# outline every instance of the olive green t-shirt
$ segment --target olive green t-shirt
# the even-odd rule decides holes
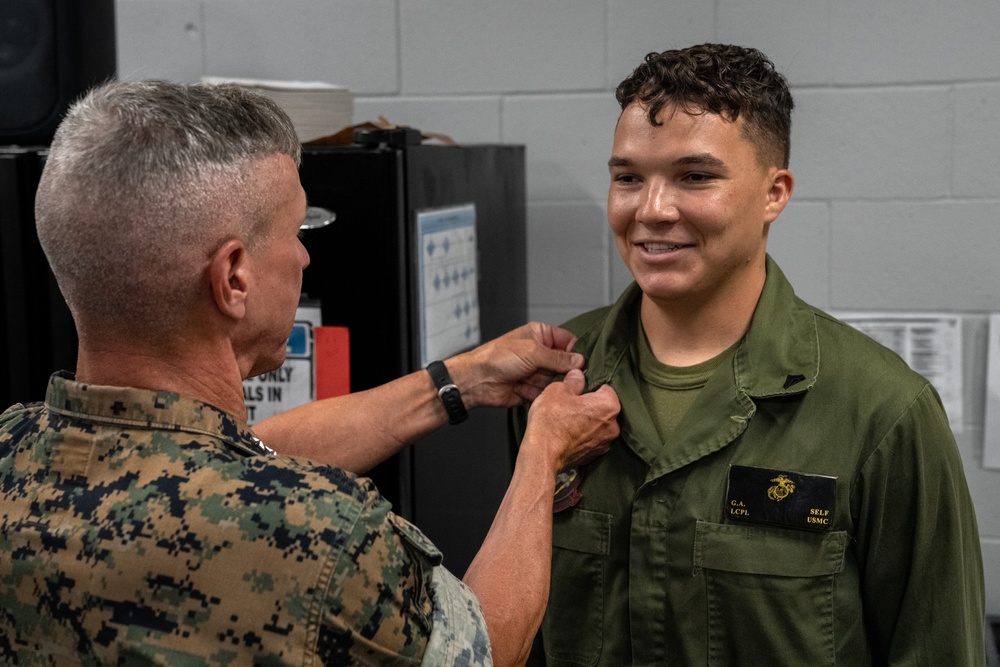
[[[663,444],[670,442],[676,428],[709,379],[719,367],[731,361],[738,342],[718,355],[701,363],[686,367],[671,366],[662,363],[655,357],[640,321],[637,327],[637,347],[639,354],[639,374],[643,381],[640,385],[641,394]]]

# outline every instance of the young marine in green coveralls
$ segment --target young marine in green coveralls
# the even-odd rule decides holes
[[[887,349],[797,298],[779,268],[765,253],[769,230],[790,199],[794,181],[788,169],[792,99],[784,77],[755,49],[709,44],[651,55],[616,89],[621,108],[609,164],[608,219],[622,257],[635,280],[614,305],[579,316],[564,325],[580,338],[573,349],[586,355],[588,385],[610,384],[620,396],[622,434],[609,455],[580,470],[582,499],[555,515],[552,583],[548,608],[529,664],[568,667],[575,665],[764,665],[979,665],[984,663],[984,581],[976,521],[957,448],[935,389]]]

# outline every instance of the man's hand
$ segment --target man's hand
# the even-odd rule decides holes
[[[569,352],[576,339],[570,332],[555,326],[534,322],[523,326],[467,352],[446,360],[446,364],[455,383],[461,391],[464,402],[468,408],[479,406],[512,407],[535,399],[556,376],[584,367],[583,355]]]
[[[580,370],[569,371],[563,382],[553,383],[540,394],[530,407],[524,438],[519,452],[537,450],[545,455],[547,460],[553,462],[555,472],[585,463],[608,451],[611,442],[618,436],[620,431],[616,418],[621,409],[617,395],[610,386],[604,385],[593,392],[584,394],[585,378]]]
[[[582,371],[574,369],[567,372],[564,381],[549,384],[533,402],[511,482],[484,543],[466,572],[464,580],[477,596],[486,621],[495,665],[524,665],[541,621],[548,598],[552,552],[553,508],[556,475],[560,470],[583,463],[607,451],[610,442],[620,434],[616,420],[620,407],[617,395],[608,385],[584,395],[585,380]]]

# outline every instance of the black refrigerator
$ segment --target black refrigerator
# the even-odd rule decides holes
[[[428,212],[456,210],[474,213],[474,273],[476,320],[469,342],[492,339],[527,321],[524,146],[502,145],[451,146],[423,144],[415,130],[359,132],[355,146],[305,148],[299,173],[311,207],[326,210],[317,217],[331,223],[302,231],[312,262],[303,275],[303,299],[321,304],[323,324],[348,327],[350,334],[351,391],[362,391],[423,367],[420,266],[417,221]],[[34,225],[33,202],[46,153],[44,148],[0,148],[0,306],[0,411],[15,402],[42,401],[49,374],[58,369],[75,369],[77,339],[72,320],[39,245]],[[447,427],[368,472],[396,511],[422,528],[444,553],[448,568],[461,576],[485,536],[508,483],[512,464],[506,442],[506,411],[480,407],[463,424]]]
[[[354,146],[305,148],[299,173],[310,205],[326,211],[318,216],[333,222],[304,232],[303,241],[312,258],[303,278],[303,295],[321,302],[323,325],[347,326],[350,333],[351,391],[361,391],[424,367],[429,352],[428,295],[445,281],[475,280],[475,297],[450,306],[456,317],[478,306],[478,318],[458,333],[472,336],[464,346],[460,336],[451,340],[452,349],[467,349],[477,340],[488,341],[526,322],[527,316],[524,146],[512,145],[441,145],[421,143],[419,133],[411,129],[357,131]],[[507,443],[506,410],[479,408],[463,424],[447,426],[367,473],[394,506],[395,511],[419,526],[445,554],[445,565],[461,577],[485,536],[508,483],[513,465]],[[474,218],[474,249],[466,246],[465,266],[439,272],[422,262],[448,245],[448,237],[429,233],[425,223],[439,212],[458,212],[467,226],[470,209]]]

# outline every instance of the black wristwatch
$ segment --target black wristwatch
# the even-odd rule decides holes
[[[447,369],[442,361],[435,361],[429,364],[426,368],[438,392],[449,418],[449,423],[453,425],[461,423],[467,419],[468,413],[463,403],[459,389],[454,383]]]

